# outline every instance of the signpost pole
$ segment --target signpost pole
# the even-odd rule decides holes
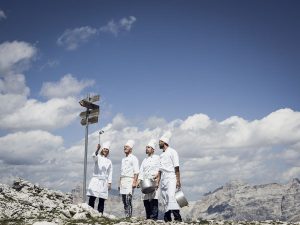
[[[88,143],[88,123],[87,121],[85,128],[85,144],[84,161],[84,169],[83,186],[83,201],[85,204],[86,200],[86,182],[87,166],[87,159]],[[86,119],[88,122],[88,111],[86,115]]]
[[[89,124],[98,123],[99,113],[99,105],[92,103],[98,101],[99,101],[100,97],[101,96],[97,95],[90,97],[90,95],[88,95],[86,99],[82,99],[79,103],[82,107],[86,108],[86,111],[81,112],[79,116],[81,117],[81,125],[85,126],[85,139],[84,160],[84,164],[83,185],[83,194],[82,192],[83,197],[82,198],[84,204],[86,201],[86,188],[87,168],[87,163],[88,143],[88,126]],[[100,136],[99,138],[99,143],[100,141]]]

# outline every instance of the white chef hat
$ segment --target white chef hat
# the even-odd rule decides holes
[[[108,141],[107,141],[103,143],[102,148],[105,149],[103,148],[110,149],[110,147],[111,143]]]
[[[148,144],[147,146],[152,147],[155,151],[156,145],[156,140],[155,139],[151,139]]]
[[[125,145],[125,146],[129,146],[130,148],[134,148],[133,147],[135,143],[135,141],[130,139],[131,140],[128,140],[126,144]]]
[[[163,141],[164,143],[169,144],[170,139],[172,135],[173,134],[169,131],[167,131],[167,132],[163,134],[161,138],[159,140]]]

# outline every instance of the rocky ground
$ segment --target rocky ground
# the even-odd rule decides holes
[[[144,215],[143,208],[141,205],[135,212],[135,217],[128,219],[117,217],[111,214],[115,209],[122,213],[122,205],[116,197],[115,201],[107,202],[107,210],[108,214],[101,215],[95,210],[90,207],[86,204],[72,204],[72,196],[58,191],[49,190],[21,179],[16,179],[11,187],[0,183],[0,225],[63,225],[81,225],[85,224],[102,225],[110,225],[114,224],[121,225],[140,225],[144,224],[151,225],[155,225],[166,224],[161,220],[157,221],[143,220]],[[259,222],[250,220],[246,221],[232,220],[213,220],[203,219],[199,213],[196,219],[186,216],[184,218],[184,222],[178,223],[183,225],[187,224],[216,225],[256,225],[260,224],[267,225],[273,225],[277,224],[288,225],[300,225],[300,222],[282,222],[278,220],[268,220]],[[293,188],[293,193],[298,193],[298,181],[289,186],[289,189]],[[188,208],[184,208],[181,213],[187,215]],[[224,186],[223,190],[227,192],[232,189]],[[210,194],[210,196],[220,191]],[[294,207],[299,206],[294,203]],[[298,211],[298,207],[294,209]]]

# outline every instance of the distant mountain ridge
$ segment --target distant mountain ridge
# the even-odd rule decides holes
[[[202,199],[196,202],[186,216],[192,219],[196,219],[200,218],[207,219],[234,220],[259,221],[269,220],[292,221],[290,222],[300,221],[300,179],[295,178],[286,184],[280,184],[274,183],[252,186],[242,182],[230,182],[210,193],[205,194]]]

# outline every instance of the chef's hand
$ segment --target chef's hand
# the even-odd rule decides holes
[[[156,181],[155,183],[156,187],[156,191],[158,189],[159,185],[159,181]]]
[[[101,145],[99,144],[98,143],[96,151],[96,155],[98,155],[99,149],[100,151]]]
[[[134,188],[136,188],[137,185],[136,181],[133,181],[132,186]]]
[[[181,185],[180,180],[177,180],[176,184],[176,188],[179,189],[181,188]]]
[[[111,183],[109,183],[108,186],[108,190],[111,190]]]

